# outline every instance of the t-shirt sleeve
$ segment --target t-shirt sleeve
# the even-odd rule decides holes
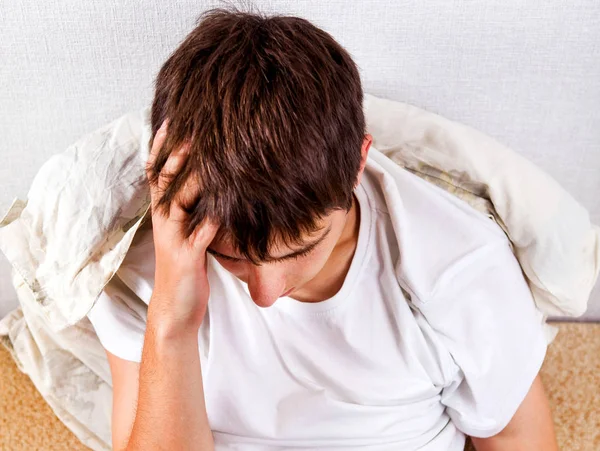
[[[107,284],[87,316],[92,324],[101,343],[106,350],[122,359],[141,363],[142,352],[147,319],[147,306],[116,274]]]
[[[455,365],[441,394],[441,401],[454,424],[465,434],[476,437],[490,437],[502,431],[509,422],[526,396],[543,363],[548,345],[544,333],[544,315],[536,306],[530,290],[519,263],[506,240],[485,247],[451,269],[438,286],[430,299],[417,305],[450,353]]]

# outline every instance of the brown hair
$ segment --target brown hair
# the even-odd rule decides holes
[[[201,15],[195,28],[165,62],[157,76],[151,114],[152,135],[149,146],[164,119],[169,118],[167,137],[150,171],[150,183],[154,185],[170,153],[184,144],[189,145],[188,159],[179,173],[174,175],[156,207],[164,215],[190,176],[199,189],[193,201],[184,206],[189,216],[182,230],[187,239],[207,216],[222,224],[216,238],[227,239],[238,253],[256,264],[270,259],[268,249],[276,243],[303,245],[302,233],[312,234],[318,230],[318,220],[338,208],[349,212],[352,205],[352,194],[360,166],[365,124],[362,106],[363,96],[359,72],[350,55],[327,33],[300,17],[274,16],[216,8]]]

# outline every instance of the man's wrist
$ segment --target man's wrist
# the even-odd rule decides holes
[[[177,340],[192,338],[197,339],[199,328],[199,326],[191,321],[189,321],[173,318],[163,312],[156,311],[150,306],[148,310],[147,324],[147,328],[150,329],[156,338],[162,340]]]

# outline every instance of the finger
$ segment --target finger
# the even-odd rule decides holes
[[[154,137],[146,166],[146,177],[150,183],[151,177],[151,169],[154,165],[158,154],[164,143],[166,137],[166,133],[168,125],[168,118],[161,125]],[[156,205],[158,201],[158,195],[154,184],[150,184],[151,208],[153,216],[156,210]]]
[[[193,208],[194,204],[198,199],[199,193],[199,186],[196,173],[191,173],[188,177],[184,183],[183,187],[180,189],[175,198],[178,209],[179,207],[186,215]]]
[[[193,209],[194,203],[197,202],[199,192],[198,181],[193,173],[188,176],[181,189],[177,193],[170,207],[169,217],[181,221],[185,220],[190,214],[190,210]],[[185,163],[185,156],[183,156],[184,163]]]
[[[206,217],[195,232],[194,231],[195,235],[193,239],[194,245],[197,249],[205,250],[208,246],[213,240],[221,225],[207,217]]]
[[[157,156],[165,141],[168,124],[168,119],[164,120],[154,137],[152,145],[146,167],[147,175],[149,175],[149,169],[153,166]]]
[[[184,145],[179,148],[171,152],[159,175],[158,187],[161,192],[164,192],[172,181],[175,175],[176,175],[187,160],[187,146]]]

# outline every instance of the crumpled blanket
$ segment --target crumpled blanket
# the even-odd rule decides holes
[[[56,414],[83,443],[95,450],[110,449],[111,437],[112,382],[105,353],[86,315],[103,289],[119,268],[138,228],[150,213],[150,195],[143,169],[149,153],[149,112],[147,108],[126,115],[82,138],[62,153],[52,156],[42,167],[34,179],[26,201],[16,198],[0,222],[0,247],[12,266],[12,279],[21,305],[0,321],[0,340],[11,352],[21,370],[27,373]],[[544,314],[544,320],[550,315],[578,316],[583,314],[600,269],[600,228],[590,223],[588,212],[548,175],[523,157],[476,130],[407,104],[365,95],[364,106],[368,131],[374,138],[368,158],[373,158],[391,174],[404,168],[455,195],[496,222],[509,239],[537,306]],[[548,344],[554,339],[558,328],[545,324]]]

